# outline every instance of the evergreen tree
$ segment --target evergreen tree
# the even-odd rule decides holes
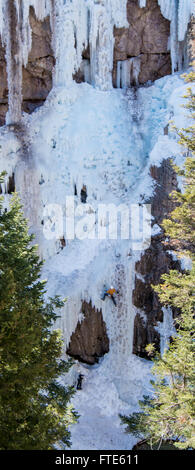
[[[162,223],[169,244],[178,252],[179,257],[186,255],[191,259],[191,269],[181,272],[173,270],[162,276],[162,281],[159,286],[153,286],[154,290],[158,293],[161,303],[177,308],[180,314],[177,320],[177,333],[162,356],[155,353],[153,345],[148,345],[147,349],[150,355],[155,354],[152,371],[155,379],[151,382],[153,389],[152,397],[145,396],[140,403],[141,411],[130,416],[121,416],[122,423],[127,425],[126,430],[139,437],[145,437],[153,447],[154,443],[159,448],[162,442],[170,439],[174,441],[175,447],[182,449],[195,448],[195,408],[194,397],[195,375],[194,361],[195,347],[195,318],[194,314],[195,304],[195,183],[195,126],[191,125],[188,129],[183,129],[178,132],[181,145],[185,146],[188,156],[185,161],[183,171],[174,166],[177,173],[184,177],[184,192],[174,191],[172,196],[176,203],[176,207],[169,217]],[[190,88],[186,95],[188,102],[186,107],[190,112],[193,119],[195,118],[195,96]],[[195,78],[195,73],[191,73],[185,80],[192,82]]]
[[[2,209],[2,197],[0,203],[0,335],[0,450],[14,449],[18,450],[35,449],[45,450],[52,449],[54,444],[60,441],[66,446],[70,446],[70,438],[69,425],[77,420],[77,416],[69,402],[74,392],[72,388],[64,388],[58,382],[59,376],[67,372],[71,365],[71,361],[66,362],[60,359],[62,350],[62,341],[57,330],[51,331],[52,326],[57,317],[56,310],[64,304],[58,297],[51,299],[47,303],[43,302],[47,284],[40,280],[40,276],[42,265],[37,254],[37,247],[32,245],[33,236],[29,235],[27,223],[21,211],[21,207],[18,197],[14,194],[8,211]]]

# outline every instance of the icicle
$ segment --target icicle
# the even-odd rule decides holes
[[[140,8],[142,8],[146,7],[146,4],[147,0],[139,0],[139,4]]]
[[[82,61],[81,67],[81,71],[82,71],[84,76],[84,80],[85,82],[90,84],[91,82],[91,78],[90,61],[86,59]]]
[[[117,88],[121,88],[121,82],[122,66],[122,61],[118,61],[117,64],[117,77],[116,84]]]
[[[114,25],[118,28],[124,27],[128,27],[129,25],[127,19],[127,0],[107,0],[107,7],[111,13],[112,20]]]
[[[50,15],[52,7],[52,0],[29,0],[30,6],[32,6],[34,7],[35,13],[38,19],[42,21],[45,20],[43,19],[49,15]]]
[[[172,65],[172,72],[175,72],[177,70],[181,70],[183,66],[184,56],[186,51],[185,42],[186,34],[191,15],[194,14],[194,0],[158,0],[158,3],[161,9],[162,15],[171,22],[170,29],[170,45]]]
[[[179,59],[180,61],[178,46],[178,30],[177,15],[178,17],[177,3],[174,1],[172,4],[171,20],[170,29],[170,47],[171,55],[172,69],[172,73],[174,73],[179,67]]]
[[[3,29],[4,21],[3,22],[4,15],[3,9],[4,7],[4,0],[0,0],[0,35],[1,37],[3,33]]]
[[[22,65],[26,66],[32,43],[32,35],[29,18],[30,7],[32,6],[38,19],[42,20],[49,14],[53,31],[55,22],[55,34],[53,34],[53,46],[56,58],[56,64],[54,80],[56,86],[71,86],[73,74],[83,66],[85,79],[101,90],[108,90],[112,88],[113,53],[114,47],[114,27],[128,27],[126,11],[127,0],[19,0],[0,0],[0,31],[3,42],[6,46],[6,50],[10,108],[7,122],[20,121],[22,97],[21,93],[22,83]],[[170,46],[173,72],[182,68],[186,43],[185,38],[190,17],[194,10],[194,0],[157,0],[163,16],[171,22],[170,31]],[[138,83],[140,61],[134,58],[118,64],[117,77],[117,86],[127,87],[132,83]],[[82,64],[82,53],[89,45],[91,54],[89,71],[89,63]],[[138,0],[141,8],[147,5],[147,0]]]
[[[172,68],[172,73],[183,68],[186,50],[186,35],[191,16],[195,14],[195,4],[194,0],[158,0],[162,15],[171,22],[170,29],[170,34],[169,47],[171,52]],[[139,0],[139,5],[141,8],[146,6],[146,0]]]
[[[131,72],[130,73],[131,65],[131,59],[127,59],[129,60],[119,61],[118,60],[117,67],[117,88],[126,88],[130,87],[131,81],[131,76],[130,78]]]
[[[117,27],[126,27],[128,24],[126,10],[127,0],[99,0],[97,4],[93,4],[90,11],[91,15],[90,20],[90,41],[91,63],[91,73],[92,83],[97,87],[103,90],[109,90],[112,86],[113,53],[114,49],[114,35],[113,31],[114,25]]]
[[[172,311],[170,307],[164,308],[165,307],[162,308],[163,312],[163,322],[158,322],[158,327],[156,328],[157,330],[160,334],[160,347],[161,357],[165,351],[168,347],[170,342],[170,338],[171,336],[175,336],[176,331],[175,330]]]
[[[170,21],[172,20],[173,16],[173,10],[175,5],[177,5],[177,0],[158,0],[158,3],[160,7],[162,15],[167,19]]]
[[[90,78],[92,84],[102,90],[107,90],[112,88],[112,79],[114,38],[113,29],[115,24],[118,27],[127,26],[126,9],[127,0],[67,0],[64,4],[62,0],[57,0],[58,10],[55,43],[56,57],[57,61],[55,75],[55,84],[69,86],[72,81],[72,76],[82,65],[82,55],[83,49],[89,45],[91,54],[90,63],[90,74],[86,68],[87,76],[87,81]]]
[[[133,57],[133,58],[122,61],[118,61],[117,66],[117,88],[128,88],[132,85],[138,85],[139,83],[140,63],[140,57]]]
[[[34,7],[36,16],[42,20],[46,15],[53,13],[53,4],[54,0],[42,0],[41,2],[38,0],[0,0],[0,32],[2,41],[6,48],[6,58],[9,95],[8,99],[9,105],[9,109],[6,120],[7,124],[21,121],[22,89],[22,65],[26,66],[28,62],[28,56],[32,46],[32,33],[29,18],[30,5]]]
[[[91,74],[92,84],[97,87],[103,90],[107,90],[112,88],[112,78],[113,56],[114,43],[113,30],[113,26],[111,18],[108,13],[106,7],[102,4],[98,4],[93,7],[91,14],[91,25],[90,40],[91,70]]]
[[[16,3],[9,0],[7,0],[5,4],[5,22],[4,27],[7,34],[5,39],[3,35],[3,37],[6,43],[6,58],[7,68],[8,84],[9,94],[8,99],[9,109],[6,120],[7,124],[20,121],[21,117],[22,89],[22,65],[21,42],[21,11],[17,8],[18,6]]]
[[[67,86],[71,84],[73,75],[80,67],[82,60],[82,50],[88,46],[88,9],[87,2],[82,2],[79,0],[67,0],[65,4],[62,2],[58,4],[58,14],[56,22],[55,49],[56,60],[55,81],[55,85],[59,86]]]
[[[194,14],[195,2],[191,0],[180,0],[179,4],[178,19],[178,39],[179,41],[183,41],[185,39],[185,35],[187,30],[191,15]]]
[[[130,64],[130,84],[135,85],[137,86],[139,83],[139,77],[140,69],[141,61],[140,63],[140,58],[139,56],[131,59],[130,58],[131,63]]]

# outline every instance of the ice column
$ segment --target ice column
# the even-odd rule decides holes
[[[139,0],[139,4],[140,8],[146,7],[146,4],[147,0]]]
[[[162,356],[163,354],[168,347],[170,342],[170,338],[175,336],[176,332],[174,325],[174,323],[172,311],[170,307],[166,307],[165,309],[163,306],[163,322],[158,322],[158,327],[156,328],[159,333],[160,333],[160,351]]]
[[[118,61],[117,66],[117,88],[128,88],[132,85],[136,86],[139,82],[140,64],[140,58],[139,56],[137,57],[133,57],[133,58],[122,61]]]
[[[6,49],[6,57],[8,81],[9,97],[8,96],[9,110],[7,116],[7,124],[20,122],[21,118],[22,88],[22,65],[26,66],[28,61],[28,57],[32,44],[32,33],[29,20],[29,14],[30,6],[34,7],[37,18],[42,20],[53,11],[54,0],[0,0],[0,31],[2,42]]]
[[[108,90],[112,88],[113,50],[114,52],[114,31],[113,33],[114,25],[120,27],[127,26],[126,6],[127,0],[100,0],[92,4],[90,16],[90,45],[91,67],[91,81],[94,86],[103,90]]]
[[[172,67],[172,72],[182,69],[184,64],[184,58],[185,60],[187,46],[186,41],[186,35],[191,16],[195,14],[195,0],[158,0],[162,15],[171,22],[170,31],[170,36],[169,45],[171,53]],[[139,0],[139,6],[142,8],[147,6],[147,0]]]
[[[55,76],[55,85],[60,86],[70,86],[73,74],[80,68],[83,68],[87,75],[87,81],[89,81],[96,87],[102,90],[107,90],[112,88],[112,78],[114,39],[113,29],[115,24],[117,27],[127,26],[126,9],[127,0],[66,0],[66,3],[62,0],[56,0],[57,9],[56,30],[55,42],[56,46],[55,52],[57,62]],[[82,64],[82,51],[89,45],[90,49],[90,64]]]
[[[0,0],[0,34],[2,37],[3,29],[3,23],[4,11],[3,13],[4,5],[4,1],[2,0]]]
[[[22,88],[22,67],[27,65],[28,57],[32,44],[32,33],[29,18],[30,7],[32,6],[38,19],[42,21],[49,14],[53,31],[53,47],[56,59],[54,82],[56,86],[71,86],[73,74],[82,66],[82,51],[90,45],[91,59],[85,70],[88,80],[103,91],[112,88],[112,79],[114,36],[113,32],[114,26],[120,27],[127,26],[126,9],[127,0],[4,0],[0,0],[0,31],[2,40],[6,47],[6,53],[9,95],[9,111],[7,117],[7,123],[19,122],[21,118]]]
[[[180,0],[179,2],[178,21],[178,39],[179,41],[183,41],[185,38],[185,34],[187,30],[191,15],[194,15],[195,11],[195,1],[193,0]]]
[[[194,0],[158,0],[158,3],[161,9],[162,15],[166,18],[171,22],[170,31],[170,45],[172,64],[172,72],[182,69],[184,57],[186,54],[186,36],[187,30],[191,15],[194,14]]]
[[[91,11],[91,18],[90,41],[91,74],[91,81],[94,86],[103,90],[107,90],[112,88],[112,78],[113,56],[114,43],[113,30],[112,19],[106,7],[103,3],[95,5]]]
[[[22,89],[22,46],[21,11],[18,4],[10,0],[6,0],[4,7],[4,14],[3,35],[2,39],[6,46],[6,58],[7,68],[8,86],[9,94],[8,98],[9,110],[7,116],[7,124],[14,122],[19,122],[21,118]]]
[[[56,24],[55,45],[56,67],[54,81],[55,85],[60,86],[68,86],[71,84],[73,75],[80,67],[82,59],[82,50],[88,46],[88,18],[89,14],[87,2],[84,0],[67,0],[64,4],[63,0],[57,0],[57,13]]]

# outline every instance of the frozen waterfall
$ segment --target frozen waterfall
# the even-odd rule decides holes
[[[9,111],[6,123],[20,123],[24,126],[3,126],[0,131],[0,170],[7,170],[8,177],[0,191],[10,193],[9,184],[19,192],[25,215],[29,219],[31,231],[35,234],[41,257],[45,259],[41,278],[48,280],[47,287],[48,296],[59,295],[67,300],[55,325],[62,330],[65,355],[74,329],[83,319],[81,307],[83,300],[102,312],[110,345],[109,352],[93,367],[76,361],[67,379],[72,385],[80,373],[84,373],[83,390],[76,393],[74,404],[80,416],[79,424],[72,429],[72,449],[131,449],[137,440],[125,434],[120,424],[119,413],[127,413],[135,411],[142,396],[151,392],[150,377],[150,362],[132,353],[134,336],[135,317],[138,312],[144,323],[145,310],[135,308],[132,294],[135,284],[137,262],[146,247],[142,244],[144,232],[142,209],[153,195],[154,185],[150,172],[151,165],[160,166],[162,161],[170,157],[176,157],[182,152],[172,132],[164,132],[171,117],[179,126],[187,127],[181,104],[181,97],[187,90],[178,74],[161,78],[149,86],[132,88],[139,83],[140,57],[132,57],[118,62],[117,77],[117,89],[112,88],[113,53],[114,47],[114,27],[122,28],[127,26],[126,8],[127,0],[0,0],[0,30],[6,53],[9,93]],[[50,15],[53,48],[56,60],[53,76],[53,89],[44,104],[31,114],[21,114],[22,94],[22,67],[26,65],[32,44],[32,34],[29,17],[30,6],[34,8],[37,18],[41,20]],[[171,21],[171,35],[170,42],[173,70],[182,65],[182,50],[192,9],[192,1],[158,1],[163,15]],[[107,216],[101,216],[99,227],[107,233],[105,238],[91,235],[98,227],[99,208],[103,205],[112,212],[114,206],[119,236],[108,236],[113,228]],[[164,313],[163,323],[157,325],[161,338],[161,349],[165,348],[172,325],[172,312],[167,309]],[[105,285],[113,285],[117,289],[116,306],[107,297],[103,302],[102,293]],[[77,229],[83,227],[82,238],[69,236],[67,227],[73,221]],[[80,68],[84,73],[86,83],[74,83],[73,76]],[[130,236],[122,236],[122,228],[128,224]],[[86,188],[87,202],[81,199],[82,188]],[[147,7],[147,0],[137,0],[141,8]],[[85,232],[86,218],[94,223]],[[6,193],[5,201],[8,206],[11,195]],[[57,214],[61,220],[57,231],[53,230],[58,225]],[[83,51],[87,49],[87,59],[83,59]],[[141,229],[137,231],[137,238],[133,239],[136,227]],[[49,225],[51,238],[46,236]],[[128,214],[133,214],[131,224]],[[131,211],[136,205],[138,212]],[[71,199],[71,208],[66,202]],[[129,89],[124,92],[118,88]]]
[[[41,20],[50,15],[51,25],[53,32],[53,46],[56,62],[53,81],[55,86],[71,86],[73,74],[84,67],[86,80],[101,90],[108,90],[112,88],[113,53],[114,47],[114,26],[120,28],[128,26],[126,12],[127,0],[13,0],[0,0],[0,32],[2,41],[6,48],[6,52],[9,98],[9,111],[7,117],[7,124],[21,121],[22,86],[22,67],[27,65],[29,52],[32,46],[32,33],[29,18],[30,7],[33,7],[37,18]],[[163,16],[171,22],[170,31],[170,42],[169,46],[171,51],[172,67],[173,72],[182,68],[186,46],[186,34],[191,15],[194,11],[194,0],[157,0]],[[117,83],[119,87],[130,87],[132,77],[133,84],[138,81],[139,69],[139,61],[136,57],[118,64],[118,74]],[[90,47],[90,60],[88,64],[83,64],[82,51]],[[141,8],[147,7],[147,0],[138,0]]]

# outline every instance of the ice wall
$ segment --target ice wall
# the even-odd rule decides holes
[[[187,50],[187,36],[188,26],[190,21],[191,15],[194,15],[195,11],[195,4],[194,0],[158,0],[159,5],[163,16],[170,21],[170,35],[168,45],[168,49],[170,49],[172,66],[172,72],[179,71],[188,66],[189,60]],[[120,76],[117,76],[117,88],[119,83],[121,88],[126,88],[128,85],[129,77],[127,73],[127,68],[130,65],[125,63],[123,64],[119,63],[117,73]],[[147,0],[137,0],[141,9],[147,7]],[[128,78],[125,84],[125,74],[126,74]]]
[[[56,45],[56,59],[57,61],[55,75],[55,85],[70,85],[72,81],[72,76],[78,69],[82,67],[82,53],[89,45],[90,51],[90,59],[88,75],[88,81],[101,90],[107,90],[112,88],[112,78],[114,39],[113,29],[114,25],[120,27],[127,26],[126,7],[127,0],[86,0],[82,2],[79,0],[67,0],[65,4],[62,0],[56,0],[56,7],[58,12],[55,37]]]
[[[7,124],[21,121],[22,86],[22,67],[28,63],[28,56],[32,46],[32,33],[29,18],[30,7],[33,7],[37,18],[41,20],[50,15],[53,37],[53,47],[56,60],[54,75],[54,86],[70,86],[75,72],[84,67],[88,82],[101,90],[108,90],[112,88],[112,77],[114,42],[114,26],[119,28],[128,26],[126,10],[127,0],[4,0],[0,0],[0,32],[2,41],[6,48],[6,52],[9,98],[9,112],[7,116]],[[170,33],[170,45],[173,72],[182,69],[186,52],[186,34],[191,15],[194,11],[194,0],[158,0],[163,16],[171,22]],[[123,64],[118,65],[118,83],[123,87],[128,87],[133,82],[137,81],[138,62],[130,59]],[[83,64],[82,53],[88,46],[90,50],[90,60],[88,64]],[[147,7],[147,0],[138,0],[141,8]]]
[[[22,65],[26,66],[32,45],[32,33],[29,18],[30,7],[33,7],[38,20],[43,20],[46,16],[50,15],[53,32],[53,46],[56,58],[56,65],[54,79],[54,84],[58,86],[69,86],[72,81],[72,76],[81,66],[83,50],[90,46],[91,56],[89,79],[95,86],[103,90],[110,89],[112,85],[112,73],[114,40],[113,31],[114,25],[119,27],[127,26],[126,13],[126,0],[21,0],[0,0],[0,32],[2,41],[6,48],[6,54],[9,96],[9,112],[7,118],[7,124],[21,121],[22,87]]]
[[[181,70],[183,65],[185,53],[186,53],[186,35],[191,15],[194,15],[195,9],[195,4],[194,0],[158,0],[158,3],[161,9],[162,14],[166,18],[171,22],[170,31],[170,46],[172,65],[172,71]]]

